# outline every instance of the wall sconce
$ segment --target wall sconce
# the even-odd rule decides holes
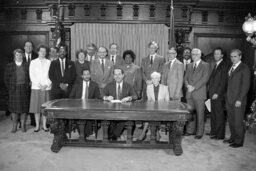
[[[247,17],[245,17],[245,22],[243,24],[242,28],[245,33],[247,36],[246,40],[251,43],[254,45],[252,46],[256,46],[256,16],[252,17],[250,13],[249,13]]]

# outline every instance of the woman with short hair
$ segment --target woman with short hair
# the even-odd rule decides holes
[[[31,113],[35,113],[36,128],[33,132],[38,132],[40,129],[40,127],[41,105],[45,102],[50,100],[49,95],[51,89],[52,83],[50,79],[49,78],[49,69],[51,61],[45,58],[48,56],[48,49],[46,46],[42,45],[38,47],[38,58],[35,59],[31,61],[29,69],[30,79],[32,84],[31,87],[30,108],[29,112]],[[42,119],[43,123],[42,128],[45,132],[49,131],[46,126],[46,117],[42,114]]]
[[[30,82],[29,77],[29,68],[28,64],[24,61],[23,62],[24,56],[24,52],[20,49],[15,49],[13,52],[14,58],[14,62],[8,64],[5,69],[4,78],[4,82],[8,90],[9,96],[8,108],[11,113],[13,125],[11,133],[15,133],[17,131],[17,127],[19,115],[20,115],[21,126],[22,132],[26,132],[26,116],[29,111],[29,86]]]
[[[75,63],[76,73],[76,79],[75,83],[79,83],[82,82],[82,76],[81,78],[82,72],[82,71],[86,69],[90,70],[90,61],[89,63],[86,59],[85,61],[87,53],[85,50],[81,49],[80,48],[77,52],[76,50],[76,59]]]

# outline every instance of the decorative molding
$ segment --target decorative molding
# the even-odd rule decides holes
[[[100,13],[102,17],[105,17],[106,15],[106,7],[107,9],[106,5],[102,4],[100,8]]]
[[[201,12],[202,16],[202,23],[207,23],[208,21],[208,11],[203,11]]]
[[[149,10],[149,17],[151,18],[155,17],[155,9],[156,9],[155,5],[150,5]]]
[[[42,20],[42,9],[36,9],[36,16],[37,20]]]
[[[26,20],[27,18],[27,11],[24,7],[22,10],[21,8],[21,18],[22,20]]]
[[[137,5],[133,5],[133,17],[134,19],[138,19],[139,15],[139,5],[135,4]]]
[[[74,17],[75,15],[75,5],[74,4],[70,4],[69,6],[68,4],[68,8],[69,12],[68,10],[68,16],[70,17]]]
[[[84,7],[84,15],[86,16],[90,16],[90,13],[91,9],[90,11],[91,7],[89,4],[86,4]]]
[[[117,16],[118,18],[122,18],[122,12],[123,6],[120,4],[118,4],[117,7]]]

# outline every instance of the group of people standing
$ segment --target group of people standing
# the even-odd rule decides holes
[[[204,132],[205,101],[208,96],[211,100],[212,110],[210,137],[216,139],[225,139],[225,118],[224,111],[227,110],[231,134],[230,139],[223,141],[230,143],[230,147],[242,147],[244,138],[243,117],[245,112],[246,98],[250,83],[250,71],[248,67],[241,62],[242,52],[236,48],[230,52],[231,66],[228,59],[223,59],[223,50],[219,48],[214,49],[214,56],[215,62],[212,64],[205,62],[201,59],[202,53],[200,49],[196,48],[192,49],[188,48],[184,48],[182,59],[178,59],[176,49],[172,47],[167,52],[166,59],[157,53],[159,48],[157,43],[153,41],[148,44],[149,56],[142,58],[141,66],[135,65],[136,55],[132,50],[127,50],[123,52],[123,56],[118,55],[118,45],[115,43],[110,44],[108,49],[102,46],[98,48],[92,43],[87,45],[86,50],[81,49],[76,52],[76,61],[74,62],[67,58],[67,46],[62,45],[58,48],[52,47],[49,54],[47,47],[42,45],[38,47],[38,57],[31,57],[33,46],[32,42],[27,41],[25,44],[25,56],[21,49],[13,50],[14,62],[7,65],[5,72],[4,80],[9,92],[9,110],[12,114],[13,126],[12,132],[16,132],[20,114],[21,127],[23,132],[27,131],[25,125],[27,112],[35,116],[35,132],[40,131],[40,108],[43,103],[49,100],[65,98],[96,99],[102,99],[107,101],[118,100],[123,102],[127,102],[140,99],[152,101],[182,101],[187,103],[192,107],[194,114],[194,119],[187,122],[186,126],[185,135],[195,135],[195,139],[202,139]],[[109,138],[114,140],[120,137],[125,126],[125,122],[111,122],[109,132]],[[90,136],[93,132],[92,127],[92,122],[87,122],[85,130],[86,136]],[[143,123],[143,130],[138,140],[144,140],[149,123]],[[46,118],[42,115],[42,129],[47,132],[46,122]],[[27,53],[26,46],[30,46],[30,53]]]

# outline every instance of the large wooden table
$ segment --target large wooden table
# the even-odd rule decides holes
[[[172,148],[175,155],[181,155],[183,152],[181,144],[184,124],[191,116],[190,111],[189,113],[190,108],[187,104],[178,102],[149,102],[143,101],[124,103],[114,103],[98,100],[65,99],[57,99],[59,100],[48,101],[41,106],[44,114],[47,118],[47,120],[50,125],[51,131],[54,135],[54,139],[51,148],[52,152],[59,152],[62,146],[79,146],[102,147],[121,147],[150,148]],[[126,121],[127,137],[127,141],[108,141],[108,128],[111,121]],[[86,120],[93,120],[100,124],[103,130],[103,140],[86,140],[83,130]],[[148,121],[151,130],[150,141],[146,142],[142,141],[133,141],[132,132],[135,123],[141,121]],[[169,132],[169,142],[161,142],[156,140],[156,130],[160,123],[167,125],[167,129]],[[66,133],[70,131],[74,125],[78,125],[80,130],[79,137],[78,139],[72,140],[67,138]]]

